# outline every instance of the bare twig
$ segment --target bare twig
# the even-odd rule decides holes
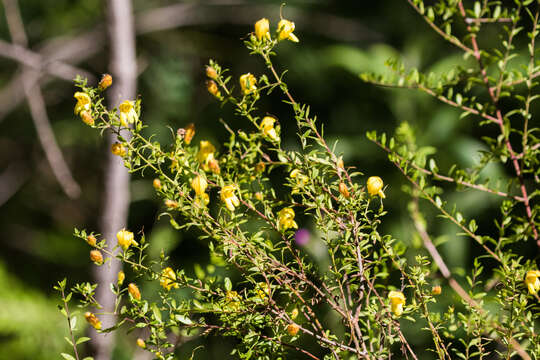
[[[38,75],[34,71],[23,67],[22,81],[24,90],[37,133],[40,142],[54,175],[64,191],[71,198],[77,198],[80,194],[80,187],[74,179],[67,165],[60,149],[56,141],[47,115],[45,102],[39,86],[34,86],[33,78]],[[17,2],[17,0],[3,0],[5,10],[10,34],[13,40],[19,43],[23,47],[27,47],[27,39]]]
[[[109,0],[107,4],[110,44],[111,50],[110,69],[116,85],[109,91],[109,103],[114,106],[126,99],[134,99],[136,94],[136,73],[135,36],[133,20],[133,12],[131,0]],[[129,173],[124,167],[122,159],[114,155],[109,150],[106,170],[103,212],[100,221],[101,232],[108,241],[109,247],[113,248],[117,243],[115,233],[126,225],[130,198],[129,189]],[[115,295],[109,291],[109,284],[114,283],[117,272],[121,269],[121,262],[113,260],[108,268],[104,267],[95,268],[96,281],[99,285],[96,294],[97,301],[105,308],[112,311],[115,305]],[[106,336],[97,333],[93,338],[93,345],[97,350],[95,360],[106,360],[111,359],[112,347],[114,338],[111,333]],[[109,134],[107,138],[108,148],[116,139],[115,134]],[[113,323],[116,319],[112,316],[104,319],[105,327]],[[121,134],[127,138],[129,134]]]

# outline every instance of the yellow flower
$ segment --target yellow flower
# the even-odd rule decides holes
[[[126,154],[126,149],[119,143],[114,143],[111,147],[111,152],[115,155],[122,157],[124,157]]]
[[[112,76],[109,74],[103,74],[101,79],[98,85],[99,89],[103,91],[104,90],[111,86],[113,81]]]
[[[399,317],[403,312],[403,307],[405,303],[406,300],[402,292],[398,291],[390,291],[388,295],[388,297],[390,300],[391,306],[391,310],[395,315]]]
[[[120,123],[127,128],[128,124],[134,123],[138,120],[138,116],[136,110],[135,112],[134,102],[132,101],[126,100],[119,105],[120,115]]]
[[[255,33],[258,40],[260,40],[264,37],[270,40],[269,25],[269,20],[265,18],[261,19],[255,23]]]
[[[128,249],[131,245],[137,245],[137,243],[134,239],[134,234],[128,230],[122,229],[116,234],[118,242],[118,243],[122,248],[124,251]]]
[[[185,143],[189,145],[191,142],[191,141],[195,134],[195,126],[193,123],[189,123],[185,129],[184,140]]]
[[[296,180],[296,184],[297,188],[292,191],[293,194],[298,192],[298,188],[302,188],[303,187],[308,183],[309,179],[306,175],[304,175],[299,169],[295,169],[291,171],[290,176],[291,178]]]
[[[91,100],[89,96],[86,93],[82,92],[76,92],[74,96],[77,100],[74,111],[77,116],[82,111],[90,111],[91,107]]]
[[[125,279],[125,273],[123,271],[119,271],[117,277],[117,283],[120,287],[122,285]]]
[[[384,185],[383,181],[380,177],[376,176],[373,176],[368,178],[367,183],[367,187],[368,193],[372,196],[378,195],[382,198],[384,199],[385,195],[382,189]]]
[[[248,74],[241,75],[239,79],[239,81],[243,94],[246,95],[257,89],[257,81],[254,75],[247,73]]]
[[[280,231],[284,231],[288,229],[293,228],[295,229],[299,227],[298,226],[296,222],[294,220],[295,214],[293,209],[291,208],[284,208],[278,212],[278,228]]]
[[[532,270],[527,272],[525,279],[525,284],[527,285],[529,293],[532,294],[536,294],[540,289],[540,271],[536,270]]]
[[[167,198],[164,202],[165,206],[170,209],[174,209],[178,207],[178,203],[175,201],[168,199]]]
[[[204,171],[210,171],[209,164],[213,159],[214,161],[214,154],[216,150],[214,146],[208,141],[200,141],[200,143],[199,150],[197,154],[197,158],[202,167]]]
[[[293,323],[287,326],[287,331],[290,336],[296,336],[299,330],[299,326]]]
[[[177,288],[179,287],[179,285],[176,281],[176,275],[174,271],[171,267],[166,267],[168,268],[163,269],[161,274],[160,281],[160,286],[169,291],[172,287]]]
[[[206,180],[203,176],[199,175],[198,174],[191,182],[191,187],[194,189],[197,196],[202,196],[202,194],[204,194],[206,189],[208,185]]]
[[[102,325],[100,320],[94,314],[90,312],[86,312],[84,315],[87,322],[96,329],[98,330],[101,329]]]
[[[239,199],[238,198],[234,192],[238,186],[234,185],[227,185],[222,188],[221,193],[221,199],[225,204],[228,210],[233,211],[234,211],[236,207],[240,205]]]
[[[128,291],[129,293],[134,299],[139,300],[141,299],[141,294],[139,289],[136,284],[132,283],[131,282],[128,286]]]
[[[216,82],[212,80],[207,80],[206,83],[207,88],[208,92],[218,98],[222,97],[221,96],[221,92],[220,94],[219,88]]]
[[[299,42],[299,40],[293,33],[295,26],[294,22],[288,21],[290,20],[281,19],[279,23],[278,24],[278,40],[283,40],[287,39],[294,42]]]
[[[199,207],[205,207],[209,202],[209,195],[206,193],[204,193],[199,196],[196,196],[194,200],[195,205]]]
[[[94,119],[91,115],[89,111],[84,110],[80,112],[81,119],[82,119],[84,123],[90,126],[93,126],[95,122],[94,123]]]
[[[258,296],[261,300],[265,300],[266,298],[270,296],[270,289],[267,283],[263,282],[261,282],[257,284],[257,289],[256,289]]]
[[[226,292],[226,301],[229,306],[234,310],[238,310],[238,309],[240,305],[240,298],[237,292],[235,291],[230,290]]]
[[[260,126],[260,128],[264,136],[269,138],[273,141],[279,141],[279,137],[274,126],[275,121],[276,123],[276,119],[270,116],[267,116],[262,119]]]
[[[100,251],[98,250],[91,250],[90,253],[90,258],[95,264],[99,265],[103,264],[103,257]]]
[[[136,341],[137,346],[138,346],[143,349],[147,348],[146,347],[145,341],[143,339],[139,338]]]

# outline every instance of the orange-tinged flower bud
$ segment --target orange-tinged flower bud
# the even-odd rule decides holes
[[[339,185],[339,191],[345,198],[349,198],[350,196],[349,190],[345,184],[346,183],[340,182]]]
[[[147,348],[146,347],[146,344],[144,340],[140,338],[139,337],[136,341],[137,346],[138,346],[143,349]]]
[[[296,336],[299,331],[299,326],[293,323],[287,326],[287,333],[291,336]]]
[[[119,271],[117,277],[117,283],[120,287],[122,285],[125,279],[125,273],[123,271]]]
[[[299,228],[297,224],[294,220],[295,214],[293,209],[291,208],[284,208],[278,212],[278,228],[280,231],[284,231],[290,228],[295,228],[293,229]]]
[[[174,209],[178,207],[178,203],[175,201],[168,199],[166,199],[165,202],[164,201],[166,207],[170,209]]]
[[[435,285],[437,286],[433,286],[432,291],[432,295],[440,295],[442,291],[442,289],[440,285]]]
[[[91,261],[98,265],[102,265],[103,263],[103,257],[100,251],[98,250],[94,250],[90,251],[90,257]]]
[[[87,243],[91,246],[93,247],[96,246],[97,242],[97,239],[92,235],[88,235],[86,238]]]
[[[398,291],[390,291],[388,295],[388,297],[390,300],[391,307],[391,311],[397,316],[400,317],[403,312],[403,307],[406,301],[406,300],[402,292]]]
[[[205,70],[206,72],[206,76],[210,78],[211,79],[216,80],[218,76],[217,72],[214,68],[210,66],[206,66]]]
[[[115,155],[122,157],[124,157],[126,154],[126,150],[119,142],[115,143],[111,146],[111,152]]]
[[[169,291],[172,288],[179,288],[179,285],[177,281],[176,283],[176,275],[174,271],[171,267],[166,267],[168,268],[163,269],[161,274],[160,281],[160,286]]]
[[[193,123],[189,123],[185,129],[184,140],[185,143],[189,145],[191,142],[195,134],[195,126]]]
[[[265,116],[262,120],[260,126],[260,128],[264,136],[269,138],[274,141],[279,141],[279,137],[276,130],[274,126],[275,121],[277,120],[273,117],[269,116]]]
[[[278,24],[278,40],[283,40],[287,39],[294,42],[299,42],[299,40],[293,33],[294,29],[295,31],[295,26],[294,22],[288,21],[290,20],[281,19],[279,23]]]
[[[344,168],[344,163],[342,157],[339,157],[337,163],[337,168],[341,170],[345,169]]]
[[[141,294],[139,289],[136,284],[132,283],[131,282],[128,286],[128,291],[131,296],[135,299],[137,300],[141,300]]]
[[[100,320],[94,314],[90,312],[86,312],[84,315],[87,322],[96,329],[98,330],[101,329],[102,325]]]
[[[94,119],[91,115],[89,111],[84,110],[80,112],[81,119],[82,119],[84,123],[90,126],[93,126],[95,122],[94,123]]]
[[[75,114],[77,115],[81,113],[81,111],[90,111],[91,109],[91,100],[88,94],[87,94],[83,92],[76,92],[73,96],[77,99],[77,103],[74,110]]]
[[[264,197],[263,193],[261,192],[257,192],[253,195],[255,195],[255,197],[258,201],[262,201]]]
[[[257,163],[255,166],[255,171],[258,173],[262,173],[264,172],[266,167],[265,163],[261,161],[262,162]]]
[[[206,85],[208,92],[218,98],[222,97],[221,96],[221,92],[220,94],[219,88],[216,82],[212,80],[207,80],[206,83]]]
[[[531,270],[526,273],[525,282],[526,285],[530,294],[536,294],[540,289],[540,271],[536,270]]]
[[[205,191],[208,185],[206,180],[203,176],[199,175],[198,174],[191,182],[191,186],[195,191],[196,195],[201,196]]]
[[[228,185],[223,187],[220,194],[221,198],[221,199],[225,204],[228,210],[230,211],[234,211],[236,207],[240,205],[240,202],[238,198],[235,193],[237,186],[233,184],[234,185]]]
[[[219,163],[217,159],[213,158],[208,163],[208,167],[211,172],[215,174],[220,174],[221,170],[220,169]]]
[[[160,190],[162,186],[160,179],[156,178],[153,181],[152,186],[153,184],[153,186],[156,190]]]
[[[240,76],[239,81],[243,94],[246,95],[257,89],[257,81],[255,77],[255,76],[250,73],[248,73]]]
[[[269,25],[269,20],[265,18],[263,18],[256,22],[254,27],[255,29],[255,34],[258,40],[265,38],[269,40],[270,40]]]
[[[119,246],[121,246],[124,251],[128,249],[131,245],[137,245],[136,241],[134,239],[134,234],[128,230],[122,229],[116,234]]]
[[[378,195],[382,198],[384,199],[385,198],[385,194],[382,190],[384,185],[383,181],[380,177],[376,176],[373,176],[368,178],[367,183],[367,187],[368,193],[372,196]]]
[[[109,74],[103,74],[101,79],[98,85],[98,88],[103,91],[112,85],[113,79],[111,75]]]

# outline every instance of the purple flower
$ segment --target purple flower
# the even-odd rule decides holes
[[[307,229],[303,228],[296,231],[295,236],[295,241],[298,246],[302,246],[306,245],[309,242],[310,238],[310,233]]]

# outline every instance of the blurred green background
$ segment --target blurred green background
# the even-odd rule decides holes
[[[403,0],[370,1],[346,0],[290,0],[283,9],[284,17],[295,21],[300,44],[286,43],[279,45],[276,62],[282,69],[288,69],[286,80],[295,97],[312,106],[312,112],[317,114],[331,143],[339,139],[337,150],[343,153],[346,165],[352,165],[365,174],[381,176],[388,186],[385,206],[389,212],[382,229],[421,253],[420,242],[415,236],[406,208],[409,197],[401,190],[406,181],[386,159],[385,154],[365,137],[366,130],[392,131],[405,120],[412,126],[420,145],[436,147],[439,166],[443,172],[454,162],[465,168],[472,165],[477,151],[483,149],[476,121],[470,118],[458,120],[459,113],[425,95],[411,91],[382,89],[361,82],[358,75],[364,71],[384,72],[387,58],[400,55],[407,65],[442,73],[462,60],[456,49],[443,42]],[[88,247],[72,237],[73,227],[97,230],[102,200],[106,149],[102,137],[73,116],[73,83],[52,78],[42,88],[56,138],[82,191],[80,198],[72,200],[64,194],[53,176],[39,143],[27,105],[24,101],[14,108],[15,94],[6,94],[0,110],[0,294],[0,359],[57,359],[61,351],[69,350],[63,338],[67,333],[65,322],[57,310],[58,297],[51,288],[64,276],[71,283],[91,280],[91,264],[88,260]],[[234,128],[249,126],[226,107],[222,109],[206,91],[204,66],[212,57],[236,77],[245,72],[260,74],[265,70],[260,59],[249,56],[241,39],[252,30],[252,24],[261,17],[268,17],[274,27],[279,19],[280,1],[192,1],[134,0],[139,32],[137,36],[138,92],[142,97],[143,120],[162,143],[171,141],[167,125],[175,129],[193,122],[198,130],[195,140],[208,139],[218,145],[228,137],[218,119],[223,118]],[[38,51],[52,41],[63,41],[104,27],[104,2],[96,0],[19,0],[31,50]],[[151,186],[152,176],[146,178],[132,177],[129,229],[144,229],[152,245],[151,254],[156,258],[162,248],[172,253],[172,263],[193,273],[195,264],[205,267],[209,261],[206,245],[193,233],[179,233],[170,227],[166,218],[156,219],[161,205]],[[441,250],[452,270],[469,268],[476,249],[467,239],[457,237],[453,226],[438,218],[432,210],[428,229],[438,241],[446,241]],[[479,193],[454,191],[449,187],[446,199],[460,206],[464,215],[480,217],[480,230],[490,234],[499,199]],[[179,358],[188,358],[195,347],[206,345],[195,354],[199,359],[219,359],[235,345],[225,338],[192,339],[181,349]],[[279,117],[286,148],[297,146],[294,118],[276,93],[262,102],[260,108]],[[94,47],[87,57],[76,65],[98,76],[107,71],[109,49],[105,36],[80,46]],[[131,359],[134,355],[134,335],[120,330],[113,359]],[[0,58],[0,88],[5,88],[20,70],[19,64],[10,59]],[[410,341],[418,347],[425,347],[428,340],[414,324],[405,324]],[[315,233],[305,251],[323,263]],[[10,42],[4,14],[0,18],[0,38]],[[454,301],[449,288],[438,305],[443,310]],[[505,169],[493,167],[485,175],[494,178],[505,177]],[[166,6],[174,6],[157,17],[144,16]]]

